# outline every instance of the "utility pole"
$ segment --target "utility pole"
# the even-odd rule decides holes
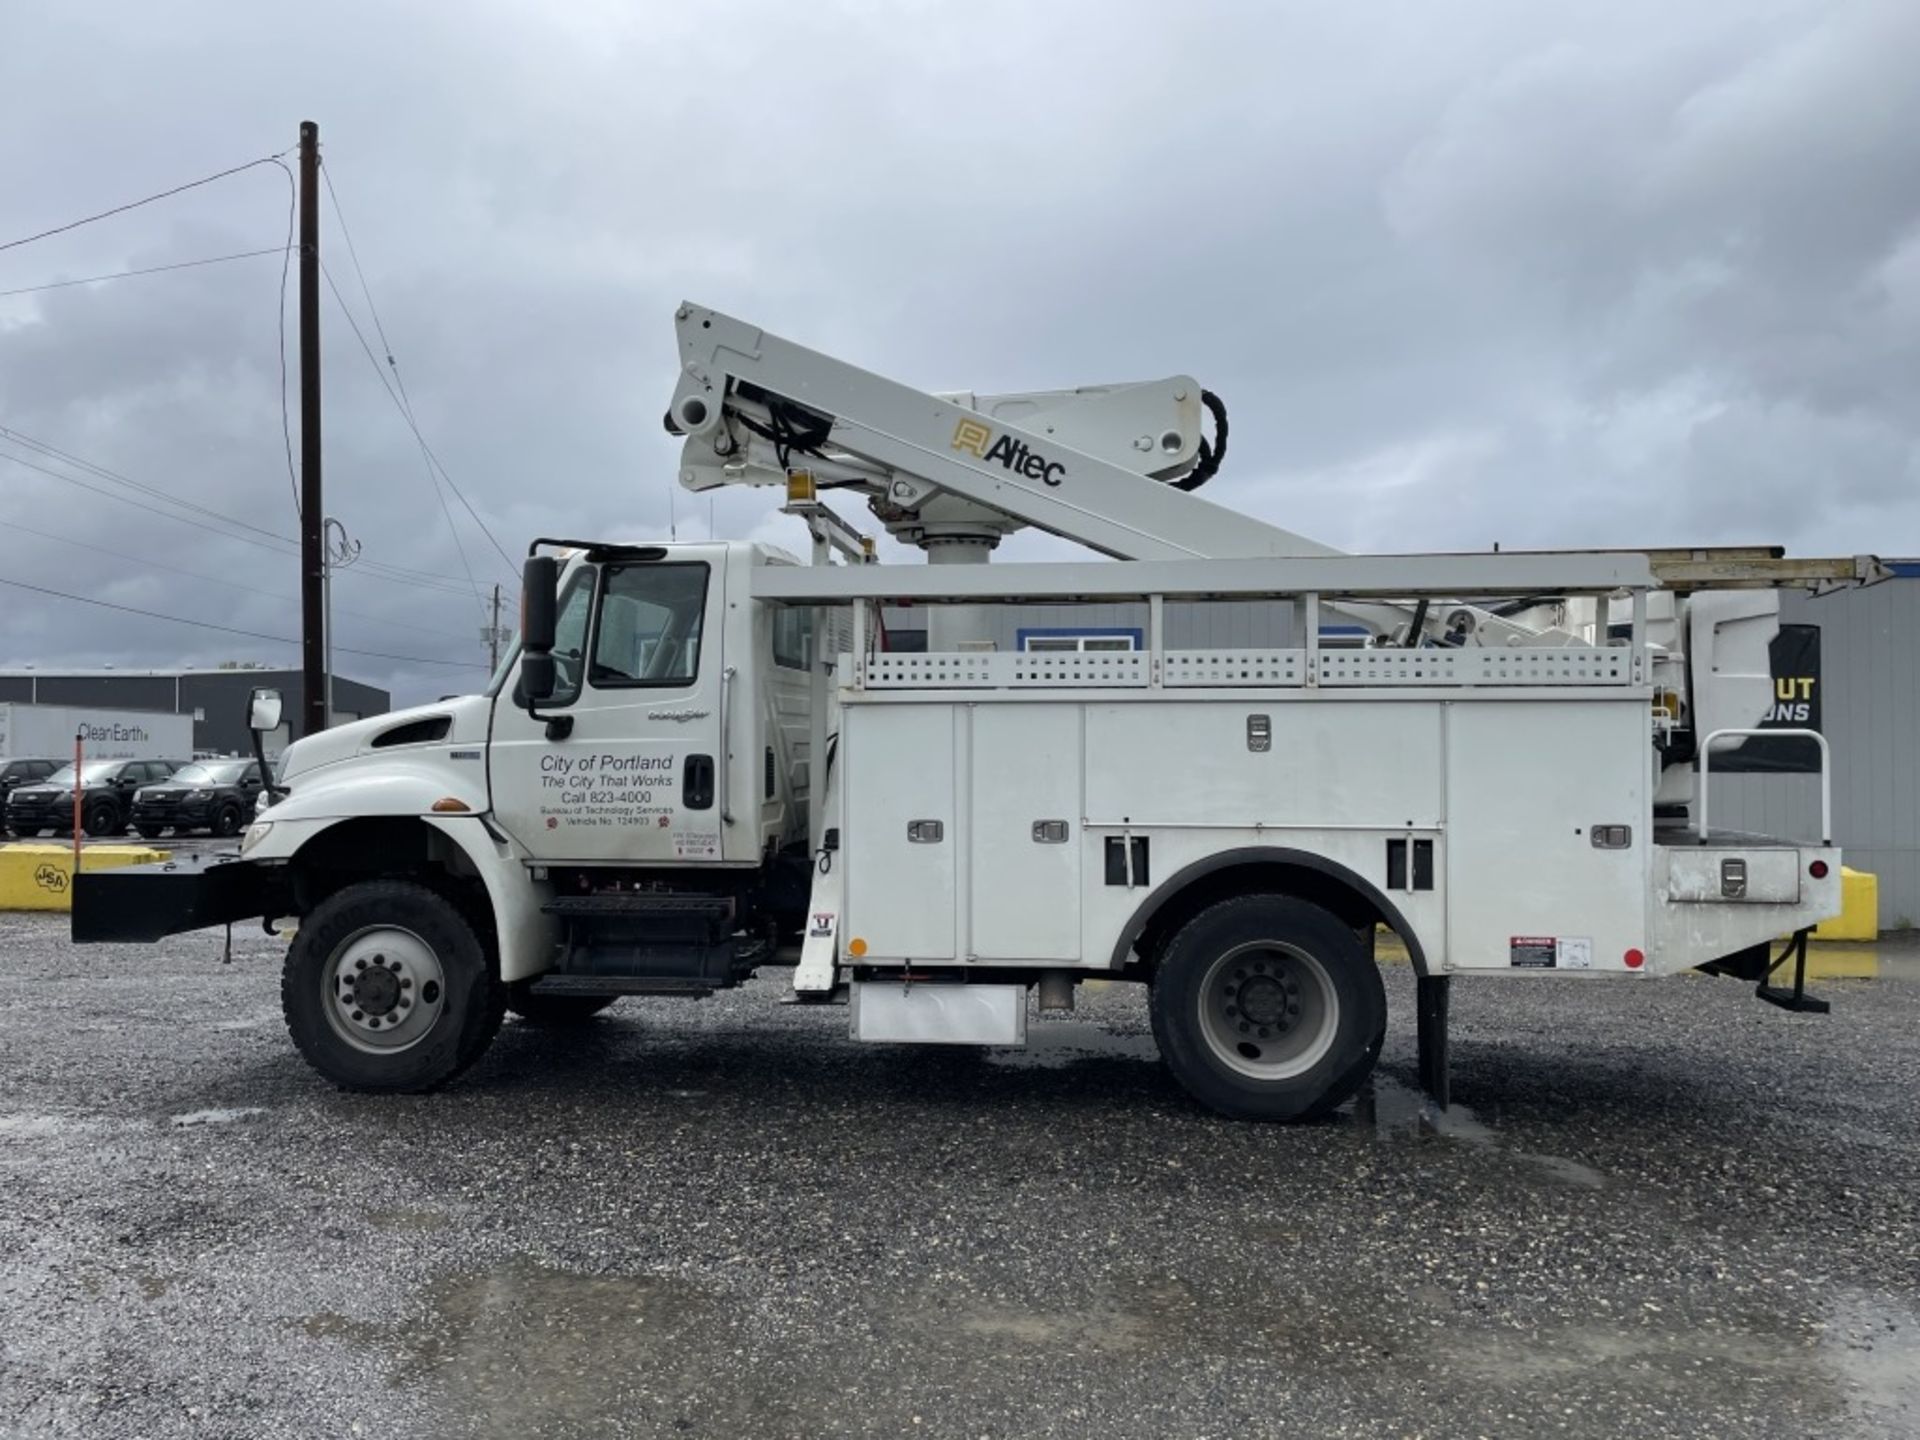
[[[314,121],[301,122],[299,140],[299,349],[301,436],[301,567],[303,736],[318,733],[328,726],[328,708],[325,621],[325,561],[322,471],[318,131]]]
[[[489,671],[496,671],[499,665],[501,645],[509,638],[509,633],[500,625],[500,614],[502,598],[502,587],[496,583],[492,588],[491,613],[491,624],[482,631],[483,638],[489,646],[490,660]]]
[[[334,661],[333,612],[331,600],[332,577],[336,570],[348,566],[360,556],[361,543],[351,539],[343,525],[336,519],[329,518],[324,521],[323,590],[325,669],[324,693],[326,718],[329,725],[334,712]]]

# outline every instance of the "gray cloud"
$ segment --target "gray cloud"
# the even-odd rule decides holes
[[[1778,540],[1798,551],[1919,551],[1920,93],[1902,71],[1920,40],[1920,12],[1905,3],[1537,6],[1515,2],[1458,6],[626,6],[335,7],[317,29],[265,8],[64,6],[14,19],[0,69],[13,123],[0,128],[1,240],[290,144],[299,118],[316,120],[423,430],[495,534],[515,553],[532,533],[662,534],[674,454],[656,419],[672,383],[671,305],[687,295],[926,387],[1019,388],[1193,371],[1229,399],[1233,458],[1209,496],[1350,549]],[[0,423],[269,530],[294,533],[280,429],[272,258],[0,301]],[[507,567],[456,504],[461,556],[411,438],[330,300],[326,318],[330,504],[379,562],[461,579],[418,590],[362,573],[340,580],[342,644],[414,655],[478,659],[480,607],[466,585],[508,580]],[[0,461],[0,527],[11,520],[275,593],[254,595],[0,528],[0,575],[241,628],[295,634],[294,567],[284,555],[167,522]],[[286,182],[264,169],[0,257],[0,289],[279,243]],[[290,649],[0,592],[0,663],[158,664],[295,658]],[[480,676],[356,658],[341,668],[417,698]],[[723,534],[785,534],[766,494],[725,494],[711,508]],[[680,494],[672,507],[683,534],[705,533],[709,502]],[[360,307],[340,231],[327,231],[328,266]],[[1008,556],[1060,554],[1058,542],[1023,535]]]

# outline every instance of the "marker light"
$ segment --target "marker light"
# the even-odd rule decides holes
[[[1643,967],[1646,958],[1644,952],[1637,948],[1630,948],[1625,951],[1623,959],[1627,968],[1631,970],[1637,970]]]
[[[1826,878],[1829,873],[1829,866],[1823,859],[1814,859],[1809,866],[1809,874],[1817,880]]]

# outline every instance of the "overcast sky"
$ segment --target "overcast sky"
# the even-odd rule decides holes
[[[1816,3],[1013,4],[336,3],[313,9],[181,3],[10,7],[0,62],[0,244],[291,145],[303,117],[320,123],[326,161],[423,433],[502,546],[518,555],[530,534],[664,535],[676,451],[658,424],[675,375],[671,309],[685,296],[925,388],[1018,389],[1195,373],[1231,407],[1232,457],[1207,496],[1350,550],[1778,542],[1801,554],[1920,551],[1920,4]],[[0,426],[262,531],[297,533],[281,430],[277,255],[0,299]],[[482,592],[512,575],[456,499],[435,494],[417,447],[330,296],[325,313],[328,504],[376,563],[447,578],[406,585],[363,568],[338,580],[340,646],[478,663]],[[296,564],[282,545],[225,539],[0,459],[0,578],[277,636],[297,635]],[[0,256],[0,290],[282,245],[289,184],[267,166]],[[297,664],[296,647],[132,617],[0,585],[0,664],[166,666],[244,659]],[[400,703],[479,685],[482,673],[343,653],[340,672],[393,688]],[[717,501],[719,531],[803,539],[757,490]],[[0,450],[177,515],[181,509],[0,437]],[[329,269],[379,347],[332,214],[322,239]],[[706,533],[708,500],[679,494],[680,537]],[[1002,554],[1033,558],[1055,543],[1022,536]]]

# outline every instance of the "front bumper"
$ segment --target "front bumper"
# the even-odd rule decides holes
[[[53,828],[69,828],[73,821],[73,808],[71,800],[47,804],[9,802],[6,808],[6,821],[9,828],[23,832]]]
[[[135,826],[197,828],[211,826],[217,802],[209,800],[155,803],[149,802],[135,803],[132,814],[132,822]]]
[[[70,934],[75,943],[145,943],[173,934],[243,920],[288,913],[284,867],[230,857],[197,855],[170,859],[162,863],[96,871],[83,870],[74,879]]]

